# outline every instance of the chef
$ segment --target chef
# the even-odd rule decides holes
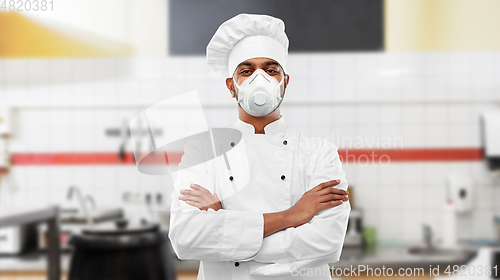
[[[289,44],[283,21],[267,15],[240,14],[223,23],[218,29],[207,46],[207,63],[226,78],[226,85],[238,108],[238,118],[233,128],[241,132],[241,139],[228,139],[215,144],[191,143],[185,147],[172,196],[171,216],[169,236],[177,256],[181,259],[200,260],[198,279],[211,280],[239,279],[330,279],[329,263],[337,262],[341,254],[350,210],[345,173],[342,169],[336,146],[329,140],[312,137],[287,124],[280,112],[280,106],[290,79],[286,71]],[[222,156],[206,159],[206,149],[220,149],[222,144],[232,148]]]

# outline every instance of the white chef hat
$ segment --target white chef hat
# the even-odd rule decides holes
[[[285,32],[285,27],[284,22],[280,19],[266,15],[240,14],[222,23],[212,38],[207,47],[207,62],[215,72],[219,73],[225,77],[231,77],[238,65],[242,62],[251,58],[264,57],[270,58],[277,61],[286,73],[286,66],[288,55],[288,50],[289,42]]]

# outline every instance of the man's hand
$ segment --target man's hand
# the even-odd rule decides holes
[[[190,186],[191,190],[187,189],[181,189],[179,199],[183,201],[190,205],[206,211],[211,208],[216,211],[223,209],[221,203],[216,194],[212,195],[208,190],[203,187],[196,184],[191,184]]]
[[[304,193],[300,200],[293,206],[289,209],[285,211],[286,217],[289,218],[292,226],[297,227],[302,225],[308,222],[321,211],[327,209],[341,205],[343,202],[348,200],[348,191],[332,187],[339,184],[341,180],[333,180],[331,181],[325,182]]]

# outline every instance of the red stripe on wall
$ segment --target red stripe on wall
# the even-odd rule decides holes
[[[15,165],[88,165],[103,164],[107,165],[114,164],[135,164],[133,153],[127,153],[121,161],[117,153],[14,153],[12,156],[12,164]]]
[[[477,161],[482,159],[482,150],[478,148],[423,148],[419,149],[376,149],[372,150],[366,149],[361,149],[339,150],[339,156],[343,162],[355,162],[359,163],[372,162],[378,162],[382,163],[393,162],[411,162],[434,161]]]
[[[343,149],[339,150],[339,156],[343,162],[355,162],[360,164],[374,162],[386,164],[388,162],[412,162],[435,161],[477,161],[482,159],[482,150],[479,148],[424,148],[420,149]],[[11,162],[15,165],[106,165],[135,164],[133,153],[127,153],[121,161],[117,153],[13,153]],[[168,158],[170,163],[179,163],[183,153],[179,152],[174,154],[169,154]]]

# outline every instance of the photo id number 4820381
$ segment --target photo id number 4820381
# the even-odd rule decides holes
[[[48,1],[44,0],[1,0],[0,10],[7,11],[16,11],[21,12],[25,11],[28,12],[32,11],[36,12],[40,11],[42,12],[49,11],[53,11],[54,6],[52,0]]]
[[[452,265],[448,265],[445,270],[444,273],[448,275],[449,276],[459,276],[457,275],[464,276],[491,276],[494,278],[498,277],[497,265],[493,266],[487,265],[461,265],[463,266],[456,265],[450,266]]]

